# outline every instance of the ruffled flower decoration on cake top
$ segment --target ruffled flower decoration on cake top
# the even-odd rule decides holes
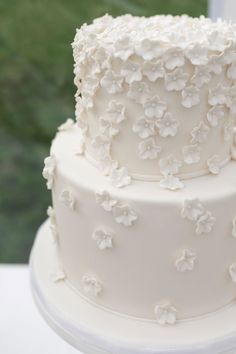
[[[154,310],[155,316],[158,323],[158,324],[163,325],[173,325],[176,323],[177,311],[175,307],[171,305],[168,301],[166,301],[156,305],[156,306]]]
[[[53,155],[49,155],[51,156],[46,157],[44,161],[44,168],[42,173],[43,177],[47,180],[47,187],[49,190],[52,189],[54,181],[56,169],[56,157]]]
[[[95,230],[92,235],[92,240],[96,241],[97,244],[99,249],[101,250],[110,249],[113,247],[113,233],[102,228],[99,228]]]
[[[191,250],[187,249],[185,249],[182,251],[182,255],[176,260],[175,265],[178,272],[184,272],[191,271],[194,269],[196,257],[196,253]]]
[[[182,166],[182,162],[178,160],[173,156],[175,155],[170,155],[165,158],[160,159],[159,162],[160,171],[161,173],[164,177],[160,182],[160,187],[165,189],[174,190],[183,189],[184,185],[179,179],[179,178],[175,176],[179,171],[180,167]]]
[[[67,207],[73,211],[75,210],[76,205],[76,201],[75,197],[71,191],[66,189],[64,189],[61,193],[59,197],[59,200]]]
[[[85,293],[94,297],[96,297],[102,293],[103,287],[101,283],[97,280],[95,276],[88,275],[84,275],[82,278],[83,289]]]
[[[198,235],[210,233],[212,231],[214,224],[215,226],[216,219],[212,214],[210,211],[206,210],[199,200],[200,199],[188,199],[190,200],[185,200],[184,203],[183,207],[181,211],[181,216],[195,223],[195,233]]]
[[[53,240],[56,244],[58,241],[58,232],[56,219],[56,215],[54,210],[50,205],[47,210],[47,214],[49,218],[50,222],[50,226],[49,224],[50,229],[53,239]]]
[[[151,40],[147,38],[143,39],[142,39],[139,44],[137,44],[135,49],[137,54],[141,56],[143,59],[148,61],[152,60],[161,56],[163,50],[162,47],[162,43],[159,41],[155,40]]]
[[[134,222],[138,219],[138,216],[134,210],[132,209],[127,205],[117,205],[112,209],[112,213],[114,218],[117,223],[122,224],[125,226],[132,226]]]

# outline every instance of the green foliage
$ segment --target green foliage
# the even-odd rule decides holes
[[[74,102],[73,67],[71,44],[75,33],[75,28],[80,26],[85,22],[91,22],[93,18],[109,13],[115,16],[126,13],[146,16],[163,13],[179,14],[186,13],[193,16],[198,16],[206,13],[207,1],[203,0],[82,0],[20,0],[0,0],[0,85],[1,89],[0,100],[0,164],[1,168],[0,177],[0,262],[26,262],[37,228],[45,217],[45,211],[50,201],[50,195],[47,191],[41,176],[44,156],[48,154],[49,147],[57,126],[70,116],[74,116]]]

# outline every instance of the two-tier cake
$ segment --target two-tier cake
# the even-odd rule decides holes
[[[53,288],[54,297],[62,291],[64,308],[72,311],[81,300],[89,307],[91,318],[96,311],[122,322],[111,325],[114,336],[119,332],[123,322],[129,322],[129,335],[134,330],[137,340],[150,332],[157,343],[162,343],[162,336],[184,340],[183,331],[190,337],[196,328],[202,332],[197,339],[204,339],[204,329],[213,324],[209,338],[218,339],[229,315],[234,313],[236,290],[236,171],[234,138],[236,105],[236,26],[220,21],[213,23],[210,19],[171,16],[135,17],[128,15],[115,18],[107,15],[79,28],[72,44],[75,64],[74,68],[76,91],[76,124],[71,118],[60,126],[51,147],[50,156],[46,158],[43,175],[47,180],[47,187],[52,190],[53,206],[48,208],[49,221],[43,226],[44,242],[52,251],[48,264],[42,247],[36,245],[38,264],[46,263],[48,277],[45,288]],[[150,341],[139,353],[146,353],[154,343]],[[146,326],[142,333],[137,332],[138,325]],[[110,353],[123,353],[122,349],[111,349]],[[73,301],[67,298],[66,291],[73,293]],[[231,323],[232,331],[236,329],[236,320]],[[150,353],[164,353],[164,351],[150,351]],[[206,353],[219,353],[210,349]]]

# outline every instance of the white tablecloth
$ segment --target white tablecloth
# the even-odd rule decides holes
[[[78,354],[80,353],[56,335],[41,317],[33,301],[30,290],[28,270],[27,266],[0,265],[0,354]]]

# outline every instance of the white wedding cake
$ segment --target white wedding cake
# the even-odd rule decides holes
[[[168,328],[211,315],[231,306],[236,297],[236,164],[234,160],[236,153],[234,134],[235,130],[236,96],[236,26],[220,21],[214,22],[204,17],[173,16],[135,17],[127,15],[114,18],[107,15],[79,28],[72,44],[73,49],[76,92],[76,122],[70,119],[60,126],[51,147],[50,156],[46,158],[43,175],[47,180],[47,187],[52,190],[53,206],[48,209],[50,228],[56,251],[56,255],[51,279],[57,283],[62,282],[73,290],[77,297],[85,299],[91,306],[134,321],[144,321]]]

